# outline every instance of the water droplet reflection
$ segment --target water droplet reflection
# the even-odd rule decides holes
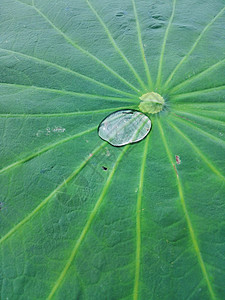
[[[99,126],[98,133],[101,138],[109,143],[114,146],[122,146],[140,141],[148,134],[151,128],[151,120],[144,114],[138,111],[131,110],[127,109],[128,110],[121,110],[113,113],[108,116],[103,120]]]

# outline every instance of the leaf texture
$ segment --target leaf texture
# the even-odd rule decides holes
[[[224,110],[225,80],[224,76],[225,56],[224,19],[225,9],[223,0],[207,1],[179,0],[162,1],[130,0],[119,1],[81,0],[54,1],[34,0],[1,0],[0,7],[0,226],[0,299],[7,299],[178,299],[201,300],[225,298],[224,281],[225,276],[224,203]],[[165,100],[165,110],[151,116],[152,130],[143,141],[123,147],[113,147],[99,138],[97,129],[102,120],[115,111],[126,110],[138,110],[141,96],[151,92],[159,93]]]

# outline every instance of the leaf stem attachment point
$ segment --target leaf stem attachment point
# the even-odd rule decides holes
[[[149,113],[154,114],[159,112],[163,110],[163,107],[165,103],[165,101],[163,97],[157,93],[153,92],[149,92],[149,93],[144,94],[140,97],[139,98],[141,101],[139,105],[139,110],[145,113]]]

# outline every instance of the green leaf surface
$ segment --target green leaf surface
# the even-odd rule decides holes
[[[158,1],[154,0],[117,0],[111,1],[89,0],[33,0],[1,0],[0,5],[0,265],[0,299],[144,299],[204,300],[211,299],[225,299],[224,180],[224,142],[225,51],[224,25],[225,13],[224,0],[205,1],[181,0]],[[160,94],[165,100],[165,107],[161,112],[149,116],[152,122],[151,132],[141,142],[123,147],[114,147],[99,138],[97,129],[102,120],[115,111],[125,109],[138,110],[141,95],[152,92]]]

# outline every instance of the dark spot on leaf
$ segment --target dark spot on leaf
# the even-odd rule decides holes
[[[102,165],[102,168],[105,172],[108,168],[104,166],[103,167]]]
[[[162,27],[163,25],[163,23],[156,23],[149,25],[149,28],[153,29],[157,29]]]
[[[121,11],[116,13],[116,17],[123,17],[125,14],[125,12]]]
[[[158,14],[154,14],[156,15],[151,15],[152,18],[156,20],[163,21],[165,21],[165,19],[162,15]]]
[[[53,168],[53,166],[50,166],[52,167],[42,169],[41,168],[40,173],[44,174],[45,173],[52,170]]]

